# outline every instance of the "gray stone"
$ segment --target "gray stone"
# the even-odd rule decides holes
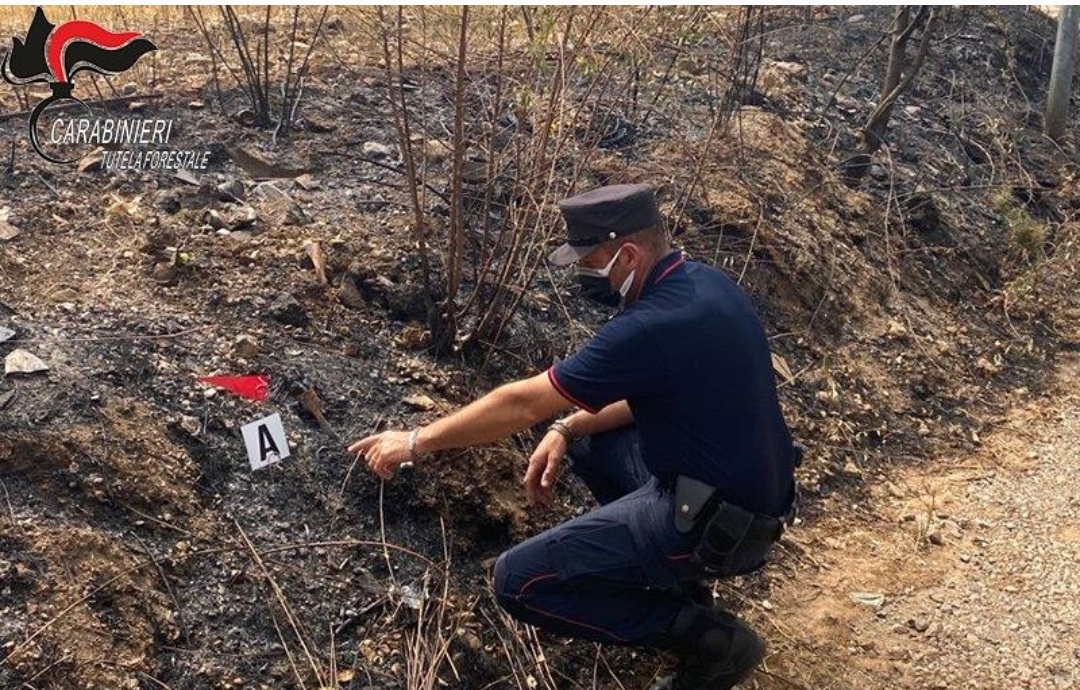
[[[292,294],[282,292],[269,307],[269,313],[272,318],[277,321],[284,324],[302,327],[307,325],[310,320],[303,306]]]
[[[233,352],[240,357],[247,359],[252,359],[258,355],[259,351],[259,346],[255,338],[247,334],[240,334],[234,339],[233,346]]]
[[[33,374],[48,371],[49,367],[37,356],[23,349],[16,349],[7,355],[5,359],[5,375],[14,374]]]
[[[382,160],[391,158],[394,154],[394,149],[390,146],[374,141],[368,141],[363,144],[362,149],[363,155],[374,159]]]
[[[239,200],[243,198],[245,190],[243,183],[234,178],[230,178],[216,187],[218,198],[224,201],[230,201]]]

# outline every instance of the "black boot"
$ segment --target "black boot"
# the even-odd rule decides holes
[[[707,581],[693,580],[688,580],[680,583],[677,587],[678,594],[693,603],[705,608],[711,608],[714,600],[712,587]]]
[[[765,656],[765,644],[747,625],[728,613],[692,606],[683,609],[676,619],[668,638],[670,648],[679,655],[679,664],[676,674],[653,686],[652,690],[728,690],[746,678]]]

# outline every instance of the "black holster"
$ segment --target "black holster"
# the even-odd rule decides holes
[[[675,498],[677,530],[684,533],[695,531],[700,534],[692,555],[692,561],[713,577],[724,577],[747,573],[759,568],[764,564],[773,545],[782,535],[785,524],[783,519],[755,513],[720,499],[713,487],[687,477],[679,476],[676,482]]]

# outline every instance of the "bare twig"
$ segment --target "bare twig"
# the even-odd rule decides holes
[[[239,522],[234,520],[235,525],[253,561],[266,579],[293,632],[299,643],[309,665],[320,688],[324,686],[322,667],[311,651],[301,629],[299,621],[295,617],[282,589],[264,563],[261,556],[251,543]]]
[[[176,608],[177,622],[185,641],[190,643],[190,636],[184,621],[183,609],[177,596],[170,583],[167,575],[154,554],[149,547],[138,535],[133,532],[129,532],[138,542],[145,555],[149,557],[153,563],[159,575],[168,595]]]
[[[392,562],[390,558],[388,545],[386,540],[385,527],[384,504],[384,496],[385,480],[380,479],[379,489],[378,510],[379,520],[380,540],[383,546],[383,553],[389,576],[396,590],[398,586]]]

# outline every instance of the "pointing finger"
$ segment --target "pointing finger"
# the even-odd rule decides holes
[[[358,453],[362,453],[369,449],[374,443],[377,438],[377,434],[372,436],[369,436],[354,443],[348,447],[349,452]]]

